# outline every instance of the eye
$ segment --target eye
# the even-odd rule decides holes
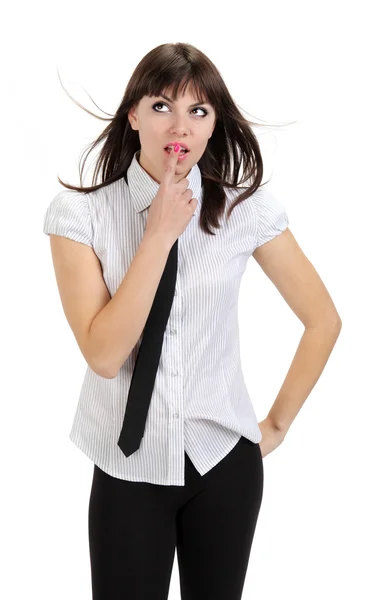
[[[167,106],[165,103],[161,102],[156,102],[152,107],[155,112],[166,112],[164,111],[156,110],[156,108],[154,107],[161,106]],[[203,111],[204,114],[199,116],[203,117],[207,116],[208,112],[207,110],[201,107],[196,107],[191,111],[199,110]]]

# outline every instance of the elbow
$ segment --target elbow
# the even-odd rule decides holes
[[[112,379],[116,377],[116,374],[108,370],[93,366],[89,364],[90,369],[100,377],[107,379]]]
[[[95,347],[92,352],[89,345],[88,359],[87,361],[91,369],[99,376],[106,379],[114,379],[118,374],[125,361],[128,356],[125,351],[119,356],[110,356],[109,349],[105,348],[95,350]]]
[[[342,327],[342,321],[340,317],[339,316],[336,322],[336,326],[339,332],[341,331]]]
[[[305,327],[309,329],[323,329],[328,331],[332,331],[335,333],[340,333],[342,326],[342,321],[338,313],[334,313],[336,314],[323,316],[320,318],[316,318],[316,320],[309,323],[304,323]]]
[[[342,321],[337,312],[333,319],[329,321],[329,328],[330,328],[339,333],[341,331],[342,325]]]
[[[114,379],[118,374],[121,367],[124,363],[124,360],[121,365],[117,366],[113,365],[104,363],[102,364],[95,361],[90,363],[89,364],[90,368],[98,375],[103,378],[108,379]]]
[[[116,377],[119,370],[112,366],[111,361],[106,357],[104,353],[98,352],[91,352],[91,348],[89,346],[87,356],[84,352],[84,357],[86,360],[90,369],[96,374],[101,377],[107,379],[112,379]]]
[[[109,371],[98,369],[97,374],[101,377],[107,379],[112,379],[116,377],[116,374],[112,373]]]
[[[99,362],[90,360],[88,363],[90,369],[100,377],[107,379],[112,379],[116,377],[118,373],[119,372],[109,366],[111,365],[100,364]]]

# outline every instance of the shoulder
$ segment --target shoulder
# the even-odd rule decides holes
[[[289,219],[286,206],[268,186],[264,184],[257,189],[254,193],[240,203],[234,210],[238,210],[243,216],[245,220],[249,220],[251,225],[255,230],[255,238],[256,240],[255,247],[259,246],[276,236],[287,228],[289,224]],[[242,188],[231,188],[233,189],[223,188],[225,189],[229,205],[233,203],[245,190]]]
[[[57,193],[50,202],[45,212],[43,220],[43,232],[48,235],[53,234],[67,237],[86,244],[92,246],[93,234],[93,230],[90,209],[88,194],[72,190],[65,189]]]

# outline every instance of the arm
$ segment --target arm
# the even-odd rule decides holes
[[[82,353],[90,368],[99,375],[106,378],[114,378],[138,340],[146,323],[171,247],[164,237],[157,235],[144,236],[127,272],[114,296],[111,298],[102,275],[101,265],[92,247],[61,235],[50,234],[52,256],[60,297],[66,317]]]
[[[322,373],[338,337],[342,326],[342,321],[326,288],[313,266],[303,253],[288,227],[283,233],[257,248],[252,255],[286,301],[289,306],[304,325],[305,329],[282,386],[268,414],[267,419],[273,427],[285,434]]]

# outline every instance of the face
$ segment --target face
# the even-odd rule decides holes
[[[128,117],[131,127],[139,132],[141,148],[139,159],[139,163],[156,182],[161,183],[168,158],[165,147],[175,141],[185,143],[190,150],[182,161],[178,161],[176,166],[175,183],[187,176],[191,169],[200,159],[214,130],[216,118],[213,106],[207,103],[197,104],[197,99],[187,86],[184,96],[180,94],[174,102],[162,96],[144,97],[140,100],[139,104],[129,112]],[[171,99],[171,94],[167,91],[167,97]]]

